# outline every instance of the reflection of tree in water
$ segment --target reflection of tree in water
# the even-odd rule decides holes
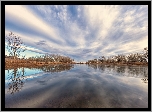
[[[59,72],[67,70],[69,70],[75,66],[71,64],[57,64],[55,65],[41,66],[33,68],[28,68],[31,69],[39,69],[45,72]]]
[[[99,67],[97,68],[102,71],[105,71],[105,69],[112,72],[114,76],[115,75],[121,75],[131,77],[139,77],[148,79],[148,67],[140,66],[107,66],[107,67],[104,65],[100,65],[100,64],[97,66],[97,63],[96,65],[94,64],[89,64],[88,66],[93,68],[98,69],[95,67]],[[148,80],[145,81],[145,80],[142,81],[147,82]]]
[[[59,72],[67,70],[69,70],[75,66],[70,64],[66,64],[64,65],[54,65],[44,66],[40,68],[42,70],[46,72]]]
[[[118,73],[125,73],[125,67],[123,66],[119,67],[117,67],[115,68]]]
[[[20,91],[22,88],[25,82],[25,80],[26,80],[24,67],[22,67],[20,72],[18,68],[14,68],[12,72],[10,74],[8,69],[8,80],[9,80],[8,84],[8,88],[10,93],[13,94]],[[71,64],[66,64],[64,65],[57,65],[41,66],[42,67],[28,68],[31,69],[39,69],[45,72],[60,72],[62,71],[69,70],[75,66]]]
[[[98,65],[98,69],[104,71],[105,71],[105,68],[107,68],[103,65]]]
[[[117,73],[121,73],[123,75],[130,77],[141,77],[144,78],[142,77],[146,78],[144,77],[148,78],[148,67],[136,66],[137,67],[129,66],[122,66],[118,67],[115,67],[115,68],[117,72]]]
[[[142,79],[143,83],[148,83],[148,78],[142,78],[141,81]]]
[[[133,75],[134,76],[140,74],[138,73],[142,73],[143,72],[139,70],[139,68],[132,67],[128,67],[128,73]]]
[[[97,69],[98,68],[97,64],[88,64],[88,67],[93,67],[91,68]]]
[[[12,72],[8,75],[9,83],[8,82],[9,91],[12,95],[13,94],[20,91],[22,88],[24,84],[25,76],[24,77],[25,71],[23,67],[21,72],[20,70],[19,72],[18,68],[14,68]]]
[[[140,74],[144,75],[143,76],[148,78],[148,67],[128,67],[128,71],[130,75],[131,74],[134,76],[138,76]]]

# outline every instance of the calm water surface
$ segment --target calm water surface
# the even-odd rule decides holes
[[[5,70],[5,107],[8,108],[148,108],[148,81],[141,80],[144,78],[148,79],[148,67],[138,66],[131,67],[127,66],[112,66],[108,67],[99,65],[50,65],[52,66],[37,68],[16,68],[8,70]]]

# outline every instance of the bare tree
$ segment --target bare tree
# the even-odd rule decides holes
[[[123,64],[139,64],[144,63],[142,64],[148,63],[148,48],[147,47],[145,48],[144,49],[143,53],[132,53],[128,55],[120,54],[115,56],[111,56],[106,59],[104,56],[99,57],[99,58],[97,61],[96,59],[92,60],[89,60],[85,63],[89,64],[92,63],[96,63],[98,61],[100,63],[111,63],[118,64],[116,63]]]
[[[20,56],[20,53],[25,51],[26,49],[21,39],[21,37],[14,35],[15,34],[11,32],[7,35],[6,36],[5,40],[7,41],[7,49],[9,53],[9,55],[14,57],[14,59]]]
[[[148,63],[148,47],[147,47],[145,48],[144,49],[144,57]]]

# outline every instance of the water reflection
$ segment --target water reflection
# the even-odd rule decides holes
[[[96,69],[98,68],[98,64],[88,64],[88,66],[93,68]]]
[[[72,68],[74,68],[74,65],[68,64],[64,64],[66,65],[52,65],[40,67],[39,69],[43,70],[45,72],[59,72],[69,70]]]
[[[74,65],[70,64],[65,64],[59,65],[61,64],[58,64],[54,65],[43,66],[31,67],[27,67],[30,69],[34,70],[38,69],[43,71],[46,72],[53,72],[51,73],[56,72],[60,72],[64,71],[69,70],[72,68],[74,68]]]
[[[94,64],[89,64],[88,67],[90,67],[96,70],[98,69],[103,72],[107,71],[107,72],[112,74],[113,75],[117,75],[131,77],[140,77],[142,82],[144,83],[148,83],[148,67],[134,66],[135,67],[131,66],[133,67],[127,66],[109,66]],[[23,66],[20,71],[19,68],[14,68],[12,72],[9,73],[9,69],[8,72],[8,82],[9,92],[12,94],[21,90],[25,82],[28,78],[29,77],[25,76],[25,69]],[[74,65],[70,64],[66,64],[64,65],[55,65],[43,66],[32,68],[27,68],[30,69],[34,70],[38,69],[44,72],[51,72],[51,73],[64,71],[68,70],[67,71],[71,69],[72,68],[74,68]],[[31,75],[33,75],[32,73]]]
[[[9,91],[12,95],[13,94],[20,91],[22,88],[24,84],[26,79],[25,76],[25,72],[24,68],[20,68],[23,70],[19,71],[18,68],[14,68],[12,72],[9,73],[8,77],[8,84],[9,88],[8,93]],[[9,72],[9,70],[7,71]]]
[[[148,67],[144,66],[115,66],[113,65],[109,66],[111,65],[105,66],[107,65],[93,64],[88,64],[88,68],[89,67],[96,69],[99,69],[101,71],[108,71],[108,72],[113,74],[114,75],[118,75],[130,77],[140,77],[143,82],[143,83],[147,83],[148,81]]]
[[[148,78],[142,78],[141,81],[142,79],[143,83],[148,83]]]
[[[23,83],[21,89],[18,89],[21,92],[17,92],[13,95],[5,93],[5,108],[148,108],[148,86],[144,83],[147,81],[146,76],[148,79],[148,68],[144,67],[114,66],[92,65],[88,65],[89,67],[85,65],[74,65],[74,69],[72,65],[52,65],[50,66],[46,66],[35,68],[29,68],[13,69],[13,72],[11,72],[12,77],[11,81],[18,81],[17,79],[19,76]],[[10,86],[11,88],[16,87],[17,86]],[[10,87],[6,87],[6,90],[10,88]],[[25,76],[24,79],[21,77]],[[14,91],[17,89],[12,89]],[[36,72],[34,73],[30,71]],[[26,75],[25,73],[26,70]],[[16,84],[11,84],[14,85]]]
[[[7,72],[8,71],[7,81],[8,79],[8,90],[9,88],[8,92],[11,92],[9,93],[13,94],[20,91],[22,88],[25,82],[28,78],[32,78],[29,76],[25,76],[25,69],[27,69],[23,67],[21,68],[13,68],[11,72],[9,73],[10,70],[8,68]],[[30,69],[34,70],[38,69],[45,72],[52,72],[50,73],[56,72],[60,72],[62,71],[69,70],[74,67],[74,66],[70,64],[67,64],[63,65],[57,65],[43,66],[32,68],[27,68]],[[33,75],[32,73],[31,75]]]

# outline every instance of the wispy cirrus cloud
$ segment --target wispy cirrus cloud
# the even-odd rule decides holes
[[[12,31],[16,34],[22,37],[22,39],[26,45],[30,48],[31,51],[39,53],[57,53],[63,55],[69,56],[73,58],[77,61],[85,61],[89,59],[97,58],[102,55],[108,56],[113,55],[133,52],[142,51],[144,47],[148,47],[148,6],[144,5],[121,5],[123,6],[115,5],[94,5],[96,6],[91,5],[87,6],[80,5],[44,5],[46,6],[41,5],[19,6],[21,5],[14,6],[9,5],[5,7],[5,28],[6,26],[5,32]]]

